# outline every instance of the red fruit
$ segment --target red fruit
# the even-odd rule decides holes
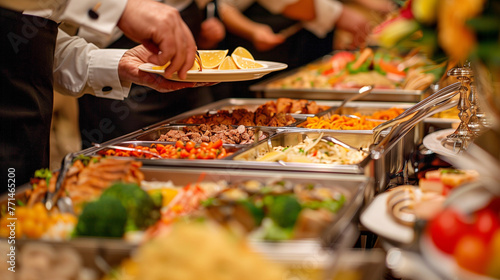
[[[444,252],[449,254],[453,254],[456,246],[461,237],[470,231],[470,225],[466,221],[464,216],[453,209],[447,208],[430,220],[427,229],[432,241],[434,242],[435,246]]]
[[[458,242],[454,253],[454,257],[458,265],[466,269],[476,273],[483,274],[485,273],[489,263],[490,256],[489,252],[488,247],[484,241],[479,237],[475,235],[470,234],[462,237]]]
[[[500,221],[498,215],[492,210],[488,208],[485,208],[477,211],[475,215],[476,219],[472,227],[472,232],[480,238],[486,243],[489,243],[492,238],[494,234],[500,227]]]

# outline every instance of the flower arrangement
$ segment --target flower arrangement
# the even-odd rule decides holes
[[[435,60],[449,59],[457,61],[461,61],[476,56],[485,61],[492,57],[500,58],[499,38],[500,22],[498,15],[500,11],[500,0],[407,0],[402,6],[400,10],[380,25],[374,31],[375,40],[382,46],[391,48],[395,47],[408,50],[416,48],[425,53],[431,58]]]

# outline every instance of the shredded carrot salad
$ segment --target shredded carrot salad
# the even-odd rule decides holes
[[[313,129],[320,129],[343,130],[370,130],[379,125],[380,122],[367,120],[369,119],[388,120],[394,118],[400,114],[404,111],[404,109],[396,108],[390,108],[392,109],[378,111],[370,116],[363,116],[359,114],[354,114],[360,117],[358,118],[353,118],[341,115],[336,114],[329,116],[328,115],[321,117],[308,117],[305,123],[298,126]]]
[[[335,114],[328,117],[329,116],[317,117],[308,117],[305,123],[300,125],[301,126],[312,129],[321,129],[344,130],[370,130],[380,124],[379,122],[368,121],[365,116],[361,116],[360,119],[343,116]]]

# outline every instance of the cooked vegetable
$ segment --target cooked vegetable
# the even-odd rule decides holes
[[[306,208],[314,209],[315,210],[324,208],[334,213],[335,213],[340,209],[341,209],[343,205],[345,202],[345,197],[346,196],[342,195],[341,196],[338,200],[333,199],[329,199],[321,201],[307,201],[302,204],[303,207]]]
[[[125,230],[128,231],[139,230],[144,229],[154,224],[160,217],[159,210],[155,203],[148,193],[140,188],[137,184],[129,183],[123,183],[116,183],[102,193],[101,198],[110,197],[117,198],[121,203],[127,212],[127,221]]]
[[[102,197],[98,200],[87,204],[84,208],[76,226],[74,234],[78,236],[106,237],[117,238],[122,237],[125,231],[125,226],[127,222],[127,211],[118,198],[110,196]]]
[[[254,219],[255,225],[260,226],[265,216],[265,214],[263,208],[258,206],[257,204],[252,201],[248,199],[244,199],[246,200],[242,200],[238,201],[238,204],[242,205],[251,215]]]
[[[268,209],[269,213],[269,217],[278,225],[284,228],[292,228],[297,220],[299,214],[302,208],[295,196],[289,195],[280,195],[278,196],[268,196],[264,199],[264,203]]]

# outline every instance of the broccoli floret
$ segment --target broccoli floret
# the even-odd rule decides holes
[[[127,219],[127,212],[119,199],[112,197],[102,197],[98,200],[87,204],[79,217],[74,233],[75,236],[111,237],[116,238],[122,237],[125,231],[125,227]]]
[[[268,210],[269,217],[278,225],[283,228],[290,228],[294,226],[297,219],[302,208],[300,204],[294,196],[290,195],[281,195],[279,196],[270,196],[266,197],[264,202]]]
[[[131,183],[125,183],[119,182],[114,184],[102,193],[101,198],[106,197],[112,197],[116,198],[120,201],[127,211],[127,222],[125,230],[127,231],[131,231],[144,229],[154,224],[160,217],[159,209],[147,192],[140,188],[137,184]]]

